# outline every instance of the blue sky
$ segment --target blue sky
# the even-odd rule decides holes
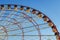
[[[57,27],[57,28],[60,33],[59,29],[60,31],[60,0],[0,0],[0,4],[16,4],[28,6],[36,9],[42,12],[48,16],[54,23]]]

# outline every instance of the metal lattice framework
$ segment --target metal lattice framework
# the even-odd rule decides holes
[[[44,14],[43,13],[35,9],[27,6],[23,6],[23,5],[14,5],[14,4],[0,4],[0,40],[60,40],[59,33],[55,25],[49,18]],[[49,38],[49,39],[48,38]],[[50,39],[51,38],[51,39]]]

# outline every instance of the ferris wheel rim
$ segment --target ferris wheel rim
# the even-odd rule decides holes
[[[60,33],[58,31],[55,24],[51,21],[51,19],[44,14],[44,13],[40,12],[40,11],[30,7],[28,8],[34,9],[35,11],[37,11],[44,15],[44,17],[47,17],[49,20],[48,22],[50,21],[51,23],[53,23],[53,25],[54,27],[52,27],[52,29],[55,28],[57,32],[57,33]],[[17,5],[17,6],[22,6],[27,8],[29,6],[17,5],[17,4],[0,4],[0,7],[1,5],[13,5],[14,6]],[[57,36],[60,36],[59,34],[56,34]],[[18,11],[15,11],[15,12],[18,12]],[[14,10],[13,10],[14,11]]]

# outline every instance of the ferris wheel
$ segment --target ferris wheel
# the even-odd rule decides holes
[[[55,24],[53,23],[49,17],[48,17],[43,13],[38,10],[35,9],[30,7],[21,5],[11,4],[0,4],[0,40],[60,40],[60,36]]]

